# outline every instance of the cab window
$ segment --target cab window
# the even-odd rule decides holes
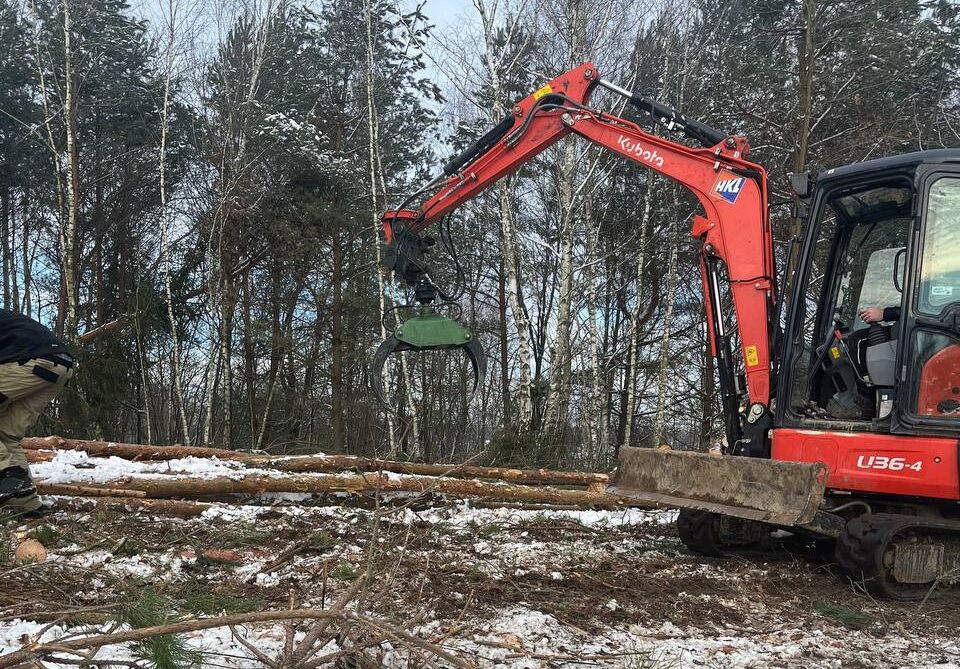
[[[896,330],[894,321],[899,319],[906,254],[904,250],[911,227],[912,188],[900,181],[888,184],[846,188],[828,195],[817,215],[817,238],[808,261],[806,285],[801,288],[803,350],[795,360],[791,386],[791,407],[796,412],[816,419],[869,420],[881,417],[888,411],[894,365]],[[870,327],[859,316],[865,308],[878,308],[888,315],[886,327],[876,323]],[[879,347],[869,356],[868,348],[883,345],[882,361],[878,357]]]
[[[924,221],[924,230],[915,303],[915,311],[919,320],[928,319],[925,323],[920,323],[911,336],[909,371],[913,379],[911,409],[915,417],[938,420],[960,420],[960,334],[951,327],[949,318],[944,322],[942,318],[949,306],[960,303],[960,226],[960,177],[942,177],[933,182],[929,188]]]
[[[940,178],[932,184],[929,191],[925,233],[920,268],[919,288],[916,309],[919,314],[938,316],[945,305],[960,301],[960,245],[960,178]]]

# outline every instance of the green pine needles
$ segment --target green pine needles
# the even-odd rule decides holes
[[[134,643],[131,648],[134,655],[152,669],[193,669],[203,666],[203,655],[201,651],[187,647],[183,635],[163,634]],[[167,624],[173,621],[174,617],[171,604],[167,599],[150,590],[144,590],[134,593],[131,604],[122,611],[122,619],[133,628],[143,628]]]

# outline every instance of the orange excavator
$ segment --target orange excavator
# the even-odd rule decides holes
[[[387,267],[415,290],[418,314],[402,323],[376,352],[371,376],[375,392],[383,398],[383,364],[395,352],[464,349],[473,366],[475,390],[485,371],[484,351],[466,328],[433,309],[442,292],[431,279],[426,257],[435,241],[423,232],[464,203],[568,135],[575,135],[675,181],[696,195],[702,211],[693,217],[693,236],[697,238],[710,350],[716,361],[726,439],[723,455],[623,447],[610,490],[640,502],[679,507],[678,532],[688,548],[706,555],[723,555],[765,544],[784,533],[834,542],[836,559],[848,575],[878,595],[903,599],[922,598],[960,581],[960,150],[931,150],[868,161],[821,172],[790,175],[795,215],[805,221],[790,275],[776,280],[766,170],[749,160],[749,141],[689,118],[674,109],[605,80],[590,62],[559,76],[514,105],[509,115],[443,168],[443,173],[383,216]],[[667,130],[700,145],[696,148],[647,132],[635,123],[590,106],[590,95],[600,87],[622,97]]]

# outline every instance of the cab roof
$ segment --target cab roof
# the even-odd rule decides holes
[[[840,167],[823,170],[817,176],[818,183],[873,173],[888,171],[894,171],[906,168],[912,168],[920,164],[933,164],[956,163],[960,166],[960,147],[950,149],[941,149],[913,152],[881,158],[864,161]]]

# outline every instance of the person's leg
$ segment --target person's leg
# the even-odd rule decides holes
[[[47,406],[62,389],[72,375],[72,371],[63,366],[44,360],[33,360],[23,365],[0,365],[0,392],[5,400],[0,405],[0,449],[4,453],[3,468],[19,467],[26,471],[29,478],[29,466],[21,442],[25,434],[36,422]],[[42,506],[36,492],[26,496],[13,498],[4,503],[5,508],[18,512],[30,512]]]

